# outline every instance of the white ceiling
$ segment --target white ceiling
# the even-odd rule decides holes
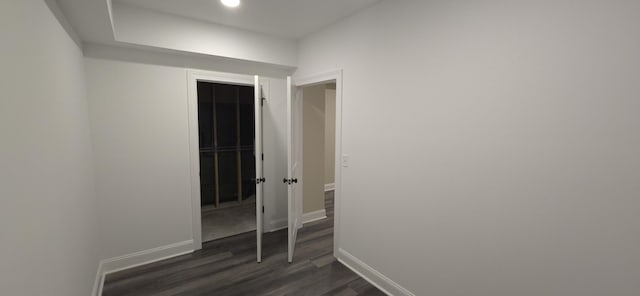
[[[267,34],[292,39],[297,39],[319,30],[375,3],[381,0],[241,0],[240,7],[230,9],[223,6],[219,0],[113,0],[116,2],[189,18]]]

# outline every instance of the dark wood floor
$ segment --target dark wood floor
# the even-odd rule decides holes
[[[380,291],[337,261],[332,255],[333,241],[333,195],[331,191],[326,197],[327,219],[307,224],[300,230],[293,264],[287,263],[287,229],[264,234],[263,261],[260,265],[255,260],[255,231],[210,242],[204,244],[203,249],[190,254],[177,257],[108,275],[105,281],[103,296],[119,295],[269,295],[273,296],[286,295],[386,295]]]

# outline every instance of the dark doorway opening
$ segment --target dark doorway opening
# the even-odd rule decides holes
[[[256,229],[255,210],[255,120],[254,86],[233,85],[199,81],[197,85],[198,95],[198,113],[200,168],[201,199],[203,226],[203,241],[215,239]]]

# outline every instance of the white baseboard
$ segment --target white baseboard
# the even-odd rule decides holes
[[[392,296],[417,296],[401,286],[360,260],[349,253],[342,249],[339,249],[337,260],[386,294]]]
[[[307,223],[317,221],[326,218],[326,211],[327,210],[324,209],[316,211],[313,212],[303,213],[302,218],[302,224],[306,224]]]
[[[103,287],[105,276],[109,274],[139,266],[190,253],[194,251],[194,245],[193,240],[189,240],[168,245],[120,256],[102,260],[99,262],[95,285],[93,293],[94,296],[101,296]]]
[[[324,186],[324,190],[325,192],[330,191],[336,190],[335,189],[335,183],[331,183],[329,184],[325,184]]]

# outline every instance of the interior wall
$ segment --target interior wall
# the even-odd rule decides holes
[[[327,85],[327,88],[325,92],[324,124],[325,122],[324,131],[325,138],[324,143],[324,184],[329,185],[334,184],[335,180],[335,134],[336,112],[336,93],[335,86]]]
[[[85,59],[87,76],[96,169],[97,190],[100,201],[100,219],[102,243],[105,247],[101,258],[109,258],[192,240],[187,95],[187,70],[182,67],[166,66],[147,63],[143,64],[129,60],[103,59],[94,55]],[[285,83],[283,79],[269,77],[264,113],[265,183],[265,222],[267,230],[286,225],[286,187],[275,181],[285,175],[286,165],[278,166],[273,164],[286,161],[285,140]]]
[[[98,236],[96,198],[94,186],[92,158],[82,52],[70,37],[44,1],[0,1],[0,34],[2,41],[0,52],[0,161],[0,261],[0,295],[87,295],[91,293],[98,264]]]
[[[183,69],[86,58],[85,62],[88,84],[89,106],[96,167],[96,185],[99,201],[101,243],[103,247],[103,258],[109,258],[192,239],[190,186],[189,147],[186,96],[187,92],[186,73]]]
[[[267,35],[196,20],[164,13],[156,12],[116,2],[113,6],[113,19],[115,40],[127,43],[174,50],[236,59],[242,61],[251,61],[293,68],[296,64],[296,57],[297,45],[295,41]]]
[[[640,34],[640,2],[628,1],[409,1],[387,0],[301,41],[298,78],[343,68],[342,152],[349,155],[349,166],[343,168],[339,247],[416,295],[639,295],[637,276],[640,272],[640,158],[640,99]]]
[[[303,88],[302,113],[302,129],[303,168],[302,177],[303,201],[303,213],[308,213],[318,211],[324,209],[324,174],[325,110],[325,85],[318,85]]]
[[[89,57],[103,59],[125,61],[136,63],[167,66],[176,68],[197,69],[220,72],[239,73],[249,75],[258,75],[268,77],[275,77],[282,78],[292,74],[292,69],[280,67],[275,67],[265,64],[247,61],[196,54],[156,49],[152,50],[146,47],[118,47],[84,42],[83,49],[85,57]]]

